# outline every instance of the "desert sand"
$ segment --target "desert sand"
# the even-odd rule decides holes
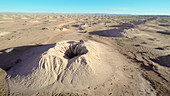
[[[170,94],[170,17],[162,16],[146,16],[102,15],[59,14],[0,14],[0,94],[14,96],[110,96],[169,96]]]

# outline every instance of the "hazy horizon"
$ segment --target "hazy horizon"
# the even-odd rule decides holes
[[[46,13],[67,14],[119,14],[138,15],[170,15],[170,6],[169,8],[170,1],[168,0],[141,0],[143,1],[135,0],[111,0],[85,0],[87,1],[79,0],[59,0],[34,0],[25,1],[15,0],[2,0],[4,1],[0,1],[0,13]]]

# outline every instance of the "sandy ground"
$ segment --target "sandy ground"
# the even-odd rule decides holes
[[[78,15],[34,14],[0,14],[0,75],[1,83],[0,94],[15,95],[53,96],[53,95],[60,96],[66,95],[77,96],[77,95],[84,96],[133,96],[170,96],[170,21],[170,17],[161,17],[139,16],[127,16],[105,15]],[[60,80],[58,75],[56,74],[56,70],[50,69],[43,71],[36,68],[41,65],[41,63],[36,63],[38,56],[46,56],[45,53],[49,53],[49,56],[57,56],[54,58],[62,58],[62,54],[58,54],[61,50],[55,54],[51,55],[52,46],[61,42],[77,41],[82,40],[96,43],[87,43],[87,47],[90,53],[74,58],[77,63],[71,64],[70,71],[65,71],[66,69],[62,71],[66,79]],[[88,61],[87,66],[90,66],[87,72],[92,75],[81,75],[87,67],[78,67],[74,66],[83,63],[79,63],[78,59]],[[66,66],[69,61],[62,59],[65,63],[61,63],[62,66]],[[80,74],[75,76],[73,75],[74,71],[72,68],[76,68],[74,70],[78,70],[76,74]],[[46,66],[52,66],[56,63],[48,63],[47,61]],[[68,83],[71,77],[74,83]],[[34,69],[39,71],[31,71]],[[69,73],[69,77],[67,77],[67,73]],[[48,59],[44,57],[44,60]],[[99,56],[95,54],[100,54]],[[72,72],[72,74],[68,72]]]

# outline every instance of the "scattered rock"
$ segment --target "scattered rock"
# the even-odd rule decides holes
[[[43,30],[49,30],[49,29],[44,27],[44,28],[41,29]]]
[[[72,25],[72,27],[79,27],[81,25]]]

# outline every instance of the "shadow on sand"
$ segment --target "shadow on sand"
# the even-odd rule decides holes
[[[170,55],[165,55],[167,56],[161,56],[155,59],[153,59],[151,60],[157,63],[162,66],[167,67],[169,67],[170,69]]]
[[[10,68],[19,63],[23,61],[22,60],[21,57],[23,53],[33,48],[37,48],[44,47],[42,53],[46,51],[50,48],[56,45],[54,44],[50,44],[46,45],[38,45],[24,46],[17,47],[4,49],[2,50],[0,50],[0,68],[1,68],[6,71],[8,71]]]
[[[90,35],[97,35],[107,37],[123,37],[122,32],[124,32],[124,30],[122,29],[112,29],[108,30],[104,30],[98,31],[89,32]]]
[[[162,34],[166,35],[170,35],[170,31],[158,31],[156,32]]]

